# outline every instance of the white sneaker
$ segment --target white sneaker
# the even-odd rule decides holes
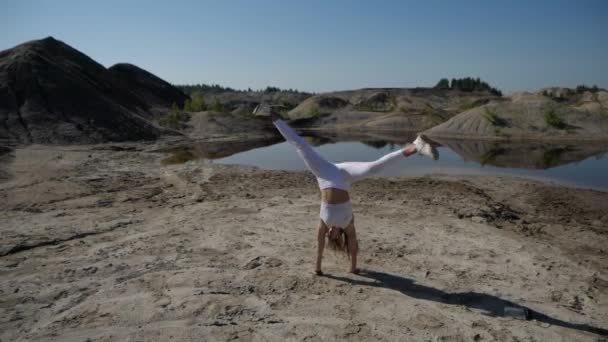
[[[416,147],[416,149],[418,153],[429,157],[433,159],[433,160],[437,160],[439,156],[437,149],[435,147],[425,140],[425,138],[423,135],[419,135],[413,143]]]

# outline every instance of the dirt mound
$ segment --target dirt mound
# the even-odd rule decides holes
[[[349,103],[347,101],[338,97],[333,97],[329,96],[331,97],[324,97],[319,100],[319,105],[326,108],[332,108],[336,109],[344,107]]]
[[[383,112],[391,111],[395,106],[394,99],[388,92],[380,91],[376,93],[362,99],[357,103],[355,105],[356,108],[366,111],[370,111]]]
[[[572,91],[566,91],[561,88],[550,88],[537,93],[517,93],[505,101],[494,101],[485,105],[468,110],[426,131],[429,136],[459,138],[508,140],[513,138],[559,140],[608,140],[608,108],[604,103],[608,93],[604,92],[576,94]]]
[[[254,117],[250,115],[241,115],[226,113],[221,113],[209,111],[190,113],[190,117],[183,132],[193,139],[216,136],[222,136],[236,134],[246,134],[260,136],[265,136],[271,138],[279,136],[276,130],[268,118],[260,117]]]
[[[82,53],[58,40],[49,37],[44,39],[31,41],[7,50],[0,52],[0,119],[5,123],[0,129],[0,144],[39,143],[89,143],[93,142],[153,139],[160,135],[161,130],[146,120],[150,114],[147,98],[138,96],[141,87],[123,84],[117,81],[114,75],[101,65]]]
[[[307,126],[336,130],[357,130],[368,129],[421,131],[443,122],[464,110],[487,103],[492,100],[498,100],[498,97],[486,92],[463,92],[455,90],[448,90],[428,88],[366,88],[357,90],[335,92],[320,94],[307,99],[287,114],[289,118],[306,122]]]
[[[183,108],[184,101],[189,98],[177,88],[165,81],[147,71],[140,68],[134,65],[126,63],[120,63],[112,66],[108,70],[115,78],[119,82],[126,88],[130,89],[152,109],[159,108],[163,110],[172,106],[173,103]]]

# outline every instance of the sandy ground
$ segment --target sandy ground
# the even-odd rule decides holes
[[[352,194],[361,253],[362,275],[347,274],[347,260],[328,252],[324,261],[325,277],[312,275],[319,201],[313,177],[305,172],[265,171],[249,167],[216,165],[202,159],[168,166],[160,162],[168,155],[157,152],[159,146],[134,144],[61,147],[31,146],[2,156],[0,192],[0,341],[305,341],[596,341],[608,333],[608,193],[572,189],[515,178],[442,176],[366,180],[356,184]],[[522,306],[530,309],[529,321],[503,316],[505,306]]]

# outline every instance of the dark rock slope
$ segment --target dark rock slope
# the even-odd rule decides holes
[[[48,36],[46,39],[31,41],[0,52],[0,144],[47,143],[93,143],[97,142],[151,139],[158,137],[162,131],[147,120],[151,117],[151,105],[146,101],[150,98],[142,96],[141,88],[117,81],[115,74],[82,53],[64,43]]]
[[[163,109],[170,108],[174,102],[178,107],[183,107],[184,102],[188,97],[182,91],[165,81],[147,71],[140,68],[134,65],[126,63],[120,63],[112,66],[108,70],[118,82],[132,91],[149,106],[151,110]]]

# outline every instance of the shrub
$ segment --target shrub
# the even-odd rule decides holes
[[[191,99],[186,100],[184,103],[184,111],[191,112],[195,112],[202,111],[207,109],[207,106],[201,93],[194,93],[191,97]]]
[[[501,126],[505,126],[506,124],[505,120],[500,118],[496,112],[491,109],[486,107],[484,110],[484,113],[482,113],[482,116],[494,126],[500,127]]]
[[[209,110],[217,112],[224,112],[225,109],[223,104],[216,98],[215,98],[213,103],[209,108]]]
[[[171,128],[178,129],[182,127],[184,122],[188,120],[189,117],[188,114],[179,109],[175,102],[172,106],[172,108],[168,114],[159,120],[159,124],[162,126]]]
[[[554,110],[549,110],[544,114],[545,122],[550,126],[559,129],[564,129],[566,126],[565,122],[557,115]]]

